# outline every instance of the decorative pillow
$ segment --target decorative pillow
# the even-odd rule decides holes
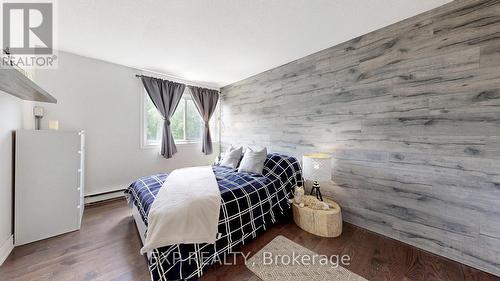
[[[239,167],[238,172],[247,172],[259,174],[262,174],[264,166],[264,163],[267,157],[267,150],[268,149],[264,148],[258,151],[252,149],[252,148],[248,147],[245,152],[242,160]]]
[[[240,161],[243,149],[243,147],[235,147],[231,146],[225,153],[220,163],[221,166],[229,167],[235,169]]]

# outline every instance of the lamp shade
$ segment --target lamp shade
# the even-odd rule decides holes
[[[303,175],[306,180],[319,181],[327,181],[331,180],[331,155],[319,153],[315,153],[311,154],[307,154],[303,155]]]

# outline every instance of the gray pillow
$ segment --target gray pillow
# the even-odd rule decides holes
[[[258,174],[262,174],[264,166],[264,163],[267,157],[267,150],[268,149],[264,148],[258,151],[252,149],[251,147],[247,148],[242,159],[239,167],[238,172],[249,172]]]
[[[231,146],[225,153],[220,163],[221,166],[229,167],[235,169],[238,165],[239,161],[240,161],[243,149],[240,145],[240,147],[235,147]]]

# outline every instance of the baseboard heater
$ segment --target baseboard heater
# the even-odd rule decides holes
[[[124,188],[122,189],[118,189],[116,190],[99,193],[88,195],[84,197],[85,199],[85,205],[93,204],[96,203],[115,199],[124,196],[123,192],[127,189]]]

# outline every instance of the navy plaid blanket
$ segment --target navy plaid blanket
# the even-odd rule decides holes
[[[220,235],[215,244],[177,244],[164,247],[153,250],[149,262],[149,268],[153,280],[194,280],[201,276],[205,267],[223,260],[224,256],[232,252],[234,248],[254,238],[279,218],[290,212],[290,205],[288,201],[296,185],[302,185],[301,167],[296,158],[277,154],[269,154],[265,163],[263,175],[259,175],[248,173],[238,173],[236,169],[219,166],[212,166],[218,183],[222,198],[218,229]],[[136,205],[146,225],[149,209],[168,174],[163,173],[138,179],[125,192],[130,203]]]

